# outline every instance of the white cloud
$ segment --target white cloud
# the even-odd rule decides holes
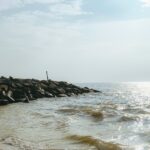
[[[108,23],[96,22],[76,24],[71,22],[65,23],[55,22],[51,22],[47,24],[36,24],[36,18],[20,14],[20,16],[13,16],[15,17],[4,21],[0,24],[0,61],[1,59],[0,68],[1,68],[0,73],[5,75],[9,75],[21,77],[28,77],[43,78],[46,69],[49,70],[52,79],[82,82],[93,81],[106,81],[130,79],[136,75],[131,73],[132,77],[125,77],[128,75],[138,66],[138,73],[142,72],[143,67],[145,72],[150,65],[149,52],[150,43],[149,45],[149,30],[150,20],[128,21],[120,22],[122,21]],[[121,71],[124,76],[119,76]],[[150,72],[148,72],[146,76],[150,76]],[[78,75],[77,72],[81,72]]]
[[[57,3],[56,5],[52,6],[50,6],[50,10],[51,12],[56,14],[59,15],[79,15],[86,14],[86,12],[82,11],[82,7],[81,9],[82,4],[82,0],[70,0],[72,1],[67,1],[64,3],[65,2],[61,3]]]
[[[5,10],[7,10],[15,7],[19,7],[21,5],[21,1],[19,0],[0,0],[0,11]]]
[[[23,6],[27,4],[32,4],[36,3],[47,4],[54,4],[63,2],[66,0],[0,0],[0,10],[5,10],[10,9],[15,7],[19,7]]]
[[[149,69],[150,63],[150,58],[146,59],[149,55],[149,31],[150,21],[141,20],[137,21],[121,22],[122,21],[106,23],[108,22],[85,22],[80,23],[74,22],[70,22],[64,19],[60,20],[56,18],[72,15],[72,16],[86,14],[82,8],[82,0],[15,0],[0,0],[0,10],[5,10],[17,7],[24,7],[23,9],[19,9],[16,13],[1,17],[0,30],[0,61],[1,59],[0,68],[1,68],[0,73],[5,75],[9,75],[23,77],[33,77],[42,78],[42,74],[47,68],[51,73],[52,78],[60,80],[81,81],[88,81],[92,80],[99,81],[99,77],[102,81],[111,80],[110,74],[116,76],[115,79],[121,78],[120,74],[118,77],[115,73],[125,68],[130,68],[132,71],[140,62],[143,63],[142,68],[147,65]],[[47,11],[40,9],[32,9],[32,4],[29,9],[24,9],[35,2],[47,6]],[[145,60],[140,60],[142,55]],[[129,65],[133,63],[133,68]],[[150,77],[150,72],[146,75]],[[135,60],[135,64],[131,61]],[[80,75],[76,73],[80,71]]]
[[[64,0],[22,0],[22,2],[27,4],[38,3],[43,3],[50,4],[54,4],[66,1]]]
[[[51,73],[52,75],[55,71],[59,72],[56,77],[54,74],[54,78],[60,78],[59,76],[63,70],[62,64],[63,65],[67,64],[67,59],[71,62],[70,58],[72,58],[73,52],[76,48],[77,43],[72,47],[73,43],[78,40],[80,36],[80,31],[79,33],[78,27],[70,23],[63,23],[51,22],[45,25],[42,24],[38,25],[35,23],[37,18],[35,17],[29,17],[29,15],[24,14],[20,14],[20,15],[7,18],[0,24],[0,50],[1,48],[0,55],[0,59],[4,62],[0,64],[0,67],[5,66],[1,73],[2,74],[23,77],[23,73],[27,77],[33,76],[36,78],[41,78],[41,69],[43,73],[48,67],[48,69],[52,68]],[[64,53],[66,57],[64,61],[64,59]],[[62,68],[59,68],[59,64],[60,66]],[[54,68],[55,65],[56,71]],[[8,60],[6,63],[6,59]],[[64,52],[67,51],[67,53]],[[32,66],[31,64],[32,61]]]
[[[142,2],[144,7],[150,7],[150,0],[141,0],[141,2]]]
[[[38,3],[40,4],[44,4],[47,8],[47,10],[35,8],[33,9],[34,6],[30,7],[30,12],[35,15],[37,14],[48,15],[52,16],[55,15],[56,17],[61,16],[69,16],[82,15],[87,13],[82,10],[82,1],[84,0],[1,0],[0,3],[0,11],[4,10],[8,10],[13,8],[14,9],[20,7],[20,8],[24,8],[23,11],[26,11],[26,8],[28,11],[28,6],[32,4]]]

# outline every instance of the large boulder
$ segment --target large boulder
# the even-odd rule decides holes
[[[67,97],[67,95],[65,94],[59,94],[56,96],[61,97]]]
[[[9,104],[9,101],[6,99],[0,99],[0,105],[5,105]]]
[[[15,89],[13,92],[13,98],[16,99],[20,99],[25,98],[25,93],[23,89]]]
[[[62,88],[58,88],[57,90],[59,93],[60,94],[65,94],[67,92]]]
[[[0,84],[0,91],[4,91],[2,90],[7,91],[9,87],[7,84]]]

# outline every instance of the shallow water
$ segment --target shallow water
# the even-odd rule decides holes
[[[150,83],[120,83],[116,84],[106,83],[101,83],[99,84],[84,84],[82,85],[101,90],[103,93],[92,93],[74,97],[64,98],[38,99],[40,100],[30,102],[29,104],[22,103],[18,103],[0,107],[0,150],[23,150],[59,149],[65,149],[98,150],[150,150]]]

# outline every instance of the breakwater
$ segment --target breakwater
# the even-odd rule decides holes
[[[87,87],[82,88],[73,84],[67,82],[61,81],[46,80],[28,79],[22,79],[10,77],[9,78],[3,77],[1,77],[0,80],[0,105],[5,105],[10,103],[21,102],[28,102],[32,100],[37,100],[35,99],[47,97],[49,98],[54,97],[64,97],[77,95],[86,93],[95,92],[99,92],[99,91],[92,89],[90,89]]]

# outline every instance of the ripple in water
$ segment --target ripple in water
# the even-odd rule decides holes
[[[28,104],[18,103],[0,107],[0,150],[10,150],[31,149],[35,150],[48,149],[76,149],[85,150],[89,149],[106,150],[118,150],[122,149],[129,150],[150,150],[150,142],[149,138],[150,128],[150,83],[128,83],[112,84],[108,83],[106,84],[102,83],[100,84],[93,84],[83,85],[103,91],[101,93],[91,94],[87,94],[75,97],[61,98],[41,99],[31,102]]]
[[[123,149],[118,145],[120,144],[109,143],[111,142],[105,142],[94,138],[90,136],[86,136],[72,135],[73,136],[68,136],[67,139],[72,140],[78,141],[79,143],[86,144],[90,146],[92,146],[98,150],[119,150]]]

